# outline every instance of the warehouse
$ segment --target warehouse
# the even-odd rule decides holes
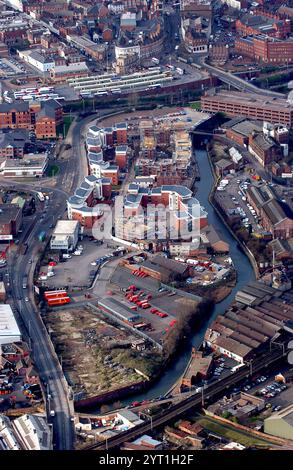
[[[281,438],[289,439],[293,440],[293,406],[292,404],[284,409],[278,412],[273,413],[270,417],[264,420],[264,432]]]
[[[17,324],[12,310],[9,304],[0,304],[0,345],[8,344],[21,341],[21,334]]]
[[[260,282],[258,282],[244,287],[241,292],[247,297],[249,296],[258,300],[258,305],[251,306],[247,305],[239,309],[239,304],[234,305],[223,315],[219,315],[206,331],[205,340],[208,346],[215,350],[227,355],[239,362],[241,362],[253,352],[259,351],[267,346],[269,341],[277,338],[281,335],[283,330],[292,331],[293,305],[293,298],[289,293],[274,289]],[[247,290],[254,291],[257,297],[250,294],[246,293]]]
[[[138,314],[131,310],[115,299],[114,299],[109,298],[98,301],[98,305],[101,309],[114,315],[119,319],[125,322],[133,323],[141,317]]]
[[[166,258],[160,255],[156,255],[153,259],[144,261],[141,267],[142,271],[150,275],[150,276],[163,282],[169,282],[175,279],[186,279],[189,274],[189,269],[188,265]]]
[[[233,319],[245,325],[245,326],[249,326],[257,331],[266,335],[272,338],[280,328],[279,326],[275,326],[259,318],[258,318],[247,310],[241,310],[237,312],[228,311],[225,315],[229,318]]]
[[[236,340],[230,338],[219,336],[213,344],[213,349],[219,353],[229,357],[240,363],[244,363],[244,361],[248,359],[252,352],[253,351],[251,347],[245,345],[240,343]]]
[[[22,223],[22,210],[15,204],[11,204],[7,203],[5,204],[0,204],[0,240],[11,240],[16,237]]]

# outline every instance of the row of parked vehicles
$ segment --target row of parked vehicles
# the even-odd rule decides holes
[[[125,295],[126,299],[133,303],[135,303],[136,307],[129,307],[134,310],[136,310],[138,306],[139,307],[145,309],[150,308],[151,305],[150,305],[148,301],[152,298],[151,294],[146,295],[143,291],[138,291],[137,287],[134,285],[130,285],[127,289]]]
[[[160,317],[160,318],[164,318],[168,317],[168,314],[163,312],[161,312],[157,309],[156,308],[152,308],[150,311],[151,313],[156,315]]]
[[[148,277],[148,274],[144,273],[146,272],[140,271],[138,268],[137,270],[133,270],[131,274],[135,276],[143,278]]]
[[[277,395],[281,393],[282,391],[286,390],[287,386],[284,384],[276,382],[272,382],[274,383],[268,385],[261,390],[260,389],[260,394],[264,396],[266,398],[273,398]]]

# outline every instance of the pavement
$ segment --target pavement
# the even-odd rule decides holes
[[[85,121],[80,121],[72,128],[67,137],[67,143],[71,138],[74,142],[72,147],[76,150],[68,164],[70,168],[70,180],[65,184],[64,178],[68,169],[64,168],[57,177],[57,187],[46,186],[47,181],[38,180],[32,183],[9,181],[0,181],[3,187],[11,188],[12,184],[16,188],[34,192],[39,190],[46,191],[50,194],[50,199],[46,209],[42,204],[36,213],[34,225],[22,235],[20,243],[26,242],[28,246],[27,253],[23,256],[12,254],[9,258],[8,267],[9,277],[11,281],[11,298],[19,325],[25,330],[24,334],[30,338],[33,357],[41,378],[52,398],[47,404],[48,413],[52,408],[56,414],[52,419],[49,412],[48,420],[52,422],[55,448],[61,450],[72,449],[74,441],[74,431],[71,419],[73,412],[73,405],[69,398],[70,391],[64,378],[60,364],[40,315],[34,299],[33,275],[40,254],[44,249],[44,245],[38,241],[38,232],[43,229],[49,236],[51,224],[56,222],[66,209],[66,202],[68,195],[73,193],[80,180],[83,178],[85,165],[81,158],[78,144],[82,130],[89,119]],[[23,279],[28,276],[28,289],[22,289]],[[41,220],[41,214],[46,211],[45,217]],[[25,302],[25,297],[29,297],[29,302]],[[28,263],[33,258],[33,264]]]
[[[36,214],[36,220],[30,233],[22,240],[28,243],[28,250],[26,254],[22,256],[12,255],[9,264],[9,268],[11,283],[11,295],[16,311],[17,319],[20,318],[31,341],[32,354],[35,362],[40,374],[41,380],[46,383],[52,397],[50,405],[56,414],[54,418],[49,418],[53,425],[54,437],[54,441],[56,444],[56,449],[71,449],[73,445],[74,434],[71,420],[72,410],[69,403],[68,397],[69,391],[64,380],[62,371],[57,357],[53,349],[52,344],[41,319],[34,299],[33,280],[34,269],[42,246],[37,238],[40,229],[49,232],[50,219],[43,221],[40,220],[39,214]],[[49,212],[56,218],[58,214],[58,210],[57,205],[60,201],[64,201],[64,196],[57,191],[51,201]],[[23,289],[22,285],[24,276],[28,276],[28,289]],[[25,296],[29,298],[29,302],[24,301]],[[30,259],[34,260],[33,264],[29,264]]]

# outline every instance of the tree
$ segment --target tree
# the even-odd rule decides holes
[[[100,409],[101,414],[103,414],[107,413],[110,409],[108,405],[102,405]]]

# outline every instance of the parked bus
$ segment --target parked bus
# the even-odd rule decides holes
[[[55,291],[46,291],[44,292],[44,296],[46,299],[60,297],[67,297],[68,295],[66,291],[64,290],[59,290]]]
[[[53,298],[47,301],[49,306],[62,305],[69,303],[71,301],[69,297],[65,297],[61,298]]]

